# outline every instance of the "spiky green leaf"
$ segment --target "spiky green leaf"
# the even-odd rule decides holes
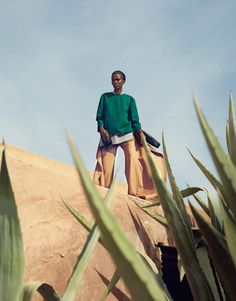
[[[200,244],[197,248],[196,250],[198,259],[201,267],[203,271],[206,276],[208,283],[214,296],[214,300],[217,301],[221,301],[218,289],[216,284],[216,280],[214,274],[212,270],[211,264],[209,259],[208,254],[206,247],[202,244]]]
[[[81,253],[78,258],[76,264],[74,268],[71,276],[68,281],[66,288],[61,299],[63,301],[73,301],[80,286],[82,278],[84,274],[84,272],[87,267],[97,243],[99,236],[100,233],[98,227],[94,226],[88,237],[88,238],[83,248]]]
[[[156,168],[146,143],[144,142],[145,149],[146,151],[147,157],[151,170],[153,178],[154,183],[158,192],[164,213],[168,223],[170,231],[175,242],[176,247],[183,263],[186,274],[193,294],[196,301],[209,300],[213,300],[213,296],[209,288],[205,277],[199,265],[196,253],[191,238],[181,215],[175,201],[174,201],[172,196],[168,190],[157,169]]]
[[[189,149],[189,152],[191,156],[195,162],[201,170],[211,184],[215,189],[221,191],[221,194],[224,195],[223,186],[221,182],[203,165],[193,154]]]
[[[156,212],[152,211],[152,210],[141,207],[140,207],[142,210],[155,220],[168,229],[168,224],[166,218],[160,214],[159,214]]]
[[[137,301],[141,301],[145,300],[154,301],[169,300],[167,294],[156,280],[154,274],[146,266],[142,260],[123,233],[117,223],[113,215],[109,211],[102,200],[88,174],[85,167],[80,158],[73,142],[69,139],[70,148],[83,186],[90,206],[103,237],[105,243],[117,267],[120,274],[127,286],[133,299]]]
[[[81,214],[67,203],[63,201],[64,204],[71,213],[76,219],[86,230],[90,232],[92,230],[93,224],[90,222]]]
[[[235,167],[236,165],[236,129],[235,118],[233,102],[233,98],[232,94],[230,94],[229,105],[229,115],[227,125],[227,143],[229,155],[234,165]]]
[[[20,296],[19,301],[30,301],[32,298],[34,294],[40,286],[43,283],[39,282],[30,282],[32,283],[28,283],[24,285],[21,291],[21,292]]]
[[[158,201],[156,202],[155,202],[145,205],[140,206],[140,208],[148,208],[160,206],[162,204]]]
[[[185,198],[193,195],[198,192],[204,190],[198,187],[189,187],[185,189],[180,191],[182,197]]]
[[[155,274],[158,281],[159,281],[160,285],[162,285],[166,291],[167,295],[168,293],[168,292],[161,276],[160,275],[159,271],[157,269],[155,264],[150,257],[149,257],[144,253],[140,252],[142,251],[137,251],[137,252],[148,266]],[[93,226],[92,223],[91,223],[72,207],[65,203],[66,206],[69,210],[80,223],[86,230],[90,232],[91,231]],[[107,249],[107,248],[104,242],[101,237],[100,239],[99,237],[99,243],[104,247]],[[156,216],[155,219],[161,223],[165,222],[164,217],[161,216],[159,220],[158,219]],[[166,225],[167,227],[167,224],[163,224],[164,226]],[[171,300],[171,297],[169,297],[169,300]]]
[[[21,291],[19,301],[30,301],[37,290],[43,297],[45,301],[60,301],[60,297],[58,293],[55,291],[53,287],[45,283],[39,282],[32,282],[24,285]]]
[[[232,162],[224,151],[213,131],[210,127],[205,117],[201,111],[199,106],[196,100],[195,100],[194,104],[201,127],[210,152],[216,168],[223,184],[223,191],[222,195],[223,195],[225,201],[232,211],[236,218],[236,204],[235,200],[236,196],[236,169]]]
[[[0,300],[9,301],[13,301],[18,299],[23,284],[24,262],[23,246],[22,235],[14,196],[8,172],[5,154],[5,148],[2,152],[0,179]]]
[[[222,234],[224,234],[224,231],[222,221],[222,217],[220,213],[219,202],[220,201],[216,200],[208,190],[206,190],[207,194],[208,201],[208,205],[211,221],[212,224],[215,228],[217,230]]]
[[[227,300],[233,301],[235,300],[236,292],[235,280],[236,276],[236,270],[234,264],[228,251],[227,245],[224,237],[212,226],[205,221],[205,220],[194,207],[190,204],[194,216],[205,240],[208,247],[209,253],[215,268],[217,272],[227,297]]]
[[[231,212],[227,209],[223,203],[221,203],[221,212],[223,217],[225,234],[226,236],[226,240],[228,247],[230,253],[235,266],[236,268],[236,221],[232,216]]]
[[[189,216],[186,209],[183,198],[177,185],[171,168],[168,157],[165,140],[164,135],[163,133],[162,138],[163,148],[164,156],[166,164],[168,175],[169,180],[173,195],[173,198],[175,201],[179,210],[179,214],[180,214],[183,221],[185,225],[186,229],[188,233],[188,237],[189,237],[193,245],[194,245],[194,242],[192,234],[190,221]]]
[[[194,198],[200,206],[208,216],[210,216],[210,212],[208,206],[204,200],[198,195],[193,195]]]
[[[185,277],[185,272],[183,264],[178,254],[177,260],[177,264],[179,272],[180,282],[182,282],[184,275]]]
[[[65,203],[64,203],[69,210],[73,215],[88,232],[90,232],[91,231],[93,227],[92,223],[91,223],[85,218],[77,211],[72,207]],[[149,257],[145,254],[139,251],[137,251],[138,253],[143,259],[149,267],[156,275],[160,273],[159,272],[156,267],[154,262],[152,261],[150,257]],[[100,239],[99,237],[99,242],[103,247],[107,249],[107,248],[104,242],[101,237]]]
[[[116,285],[120,278],[120,276],[117,270],[116,269],[108,285],[102,295],[100,299],[100,301],[104,301],[108,296],[112,290]]]
[[[67,283],[67,284],[66,288],[62,297],[62,301],[73,301],[79,288],[85,271],[91,259],[98,240],[99,240],[100,232],[97,226],[95,225],[94,225],[81,252],[79,256],[78,257],[76,264],[70,277]],[[105,200],[105,202],[108,206],[111,202],[112,198],[112,194],[114,185],[112,185],[112,187],[109,191]]]

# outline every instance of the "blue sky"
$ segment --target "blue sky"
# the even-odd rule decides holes
[[[183,188],[185,184],[209,186],[187,152],[187,146],[204,163],[212,169],[212,164],[207,151],[193,107],[192,94],[196,95],[204,112],[220,140],[225,146],[225,127],[228,111],[228,99],[230,91],[236,94],[236,30],[236,1],[189,1],[130,0],[110,1],[106,0],[94,1],[85,0],[77,1],[34,0],[10,1],[0,0],[0,133],[7,143],[44,156],[67,163],[72,163],[64,131],[69,131],[74,138],[89,171],[94,170],[96,149],[99,137],[96,131],[95,115],[100,94],[111,90],[110,77],[111,72],[117,69],[123,70],[127,76],[125,92],[134,96],[136,100],[143,129],[147,131],[161,141],[162,130],[165,133],[170,161],[179,186]],[[123,158],[120,152],[116,165],[121,167],[119,179],[123,180]]]

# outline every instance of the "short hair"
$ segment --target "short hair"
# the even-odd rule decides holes
[[[111,76],[112,77],[116,74],[120,74],[123,80],[126,81],[126,76],[122,71],[118,70],[117,70],[113,72]]]

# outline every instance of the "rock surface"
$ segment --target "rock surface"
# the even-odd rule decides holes
[[[25,255],[25,282],[34,281],[41,281],[51,284],[62,295],[77,258],[85,242],[88,233],[83,228],[66,209],[62,201],[62,199],[75,208],[88,219],[92,221],[93,219],[75,168],[72,166],[48,159],[32,153],[7,145],[6,152],[7,164],[17,205],[23,235]],[[168,245],[166,229],[144,213],[133,203],[133,198],[127,195],[127,185],[116,183],[111,209],[126,234],[138,250],[144,250],[155,259],[153,244],[160,242]],[[91,263],[86,272],[80,287],[76,300],[87,301],[99,300],[105,288],[115,269],[112,259],[104,248],[98,243]],[[110,295],[106,300],[130,300],[129,293],[121,280]],[[108,190],[98,186],[99,193],[104,196]],[[37,295],[34,300],[42,300],[41,296]]]

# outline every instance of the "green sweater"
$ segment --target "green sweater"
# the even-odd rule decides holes
[[[108,131],[111,136],[116,134],[120,135],[125,134],[132,132],[136,132],[142,128],[139,122],[139,118],[135,100],[133,97],[126,94],[116,94],[111,92],[109,93],[104,93],[100,98],[99,104],[98,106],[96,119],[98,124],[98,131],[101,125]]]

